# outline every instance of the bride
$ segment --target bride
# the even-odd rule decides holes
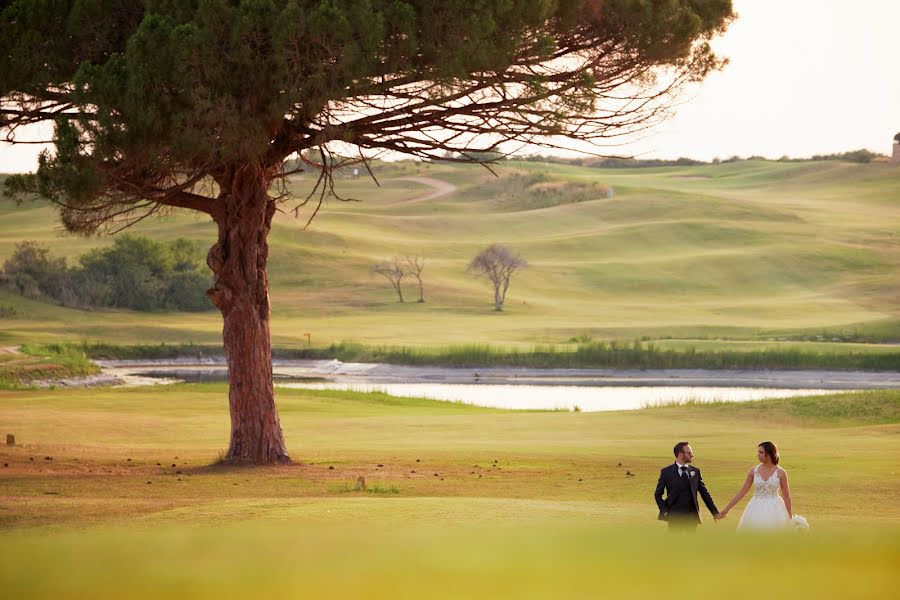
[[[752,486],[754,490],[754,495],[746,507],[738,525],[738,529],[775,529],[789,526],[792,518],[792,504],[787,472],[779,466],[779,456],[777,448],[772,442],[766,441],[759,444],[757,452],[759,463],[750,469],[743,486],[720,514],[717,518],[724,518],[735,505],[742,500]]]

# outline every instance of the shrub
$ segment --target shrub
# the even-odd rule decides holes
[[[14,253],[3,265],[4,280],[20,294],[30,298],[39,298],[46,297],[58,299],[69,284],[70,274],[64,258],[50,258],[49,249],[39,246],[35,241],[24,241],[16,245]]]
[[[212,307],[204,292],[210,285],[210,276],[203,265],[202,254],[197,245],[189,240],[179,239],[170,243],[162,243],[146,238],[126,235],[116,239],[111,247],[95,249],[80,258],[78,267],[68,268],[64,259],[51,258],[48,249],[31,242],[18,243],[15,253],[4,265],[4,282],[22,295],[35,298],[49,298],[66,305],[125,308],[143,311],[164,310],[202,311]]]

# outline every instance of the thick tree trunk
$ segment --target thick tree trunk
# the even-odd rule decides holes
[[[229,398],[231,422],[231,438],[225,462],[247,464],[284,463],[289,462],[274,398],[271,355],[270,312],[266,266],[268,251],[267,238],[275,208],[274,203],[267,195],[267,180],[261,168],[253,166],[245,166],[234,170],[220,196],[219,211],[214,215],[219,231],[218,241],[209,251],[208,262],[215,276],[215,284],[207,293],[224,317],[223,338],[229,373]]]

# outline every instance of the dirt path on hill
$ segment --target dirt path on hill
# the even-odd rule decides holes
[[[428,177],[399,177],[390,179],[393,181],[411,181],[433,188],[433,191],[428,192],[409,201],[411,203],[416,203],[431,200],[454,193],[458,189],[456,185],[442,180]]]
[[[0,347],[0,355],[14,355],[16,358],[9,360],[5,360],[1,363],[5,366],[18,365],[24,363],[36,361],[35,357],[23,354],[19,350],[19,346],[11,346],[7,347]]]

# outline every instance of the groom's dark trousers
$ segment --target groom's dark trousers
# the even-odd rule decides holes
[[[699,493],[707,507],[714,516],[719,513],[704,483],[699,469],[688,465],[688,472],[683,476],[679,476],[679,470],[676,463],[662,469],[657,484],[654,495],[659,511],[658,519],[668,522],[670,530],[693,530],[702,522],[697,495]],[[666,495],[665,500],[663,496],[664,491]]]

